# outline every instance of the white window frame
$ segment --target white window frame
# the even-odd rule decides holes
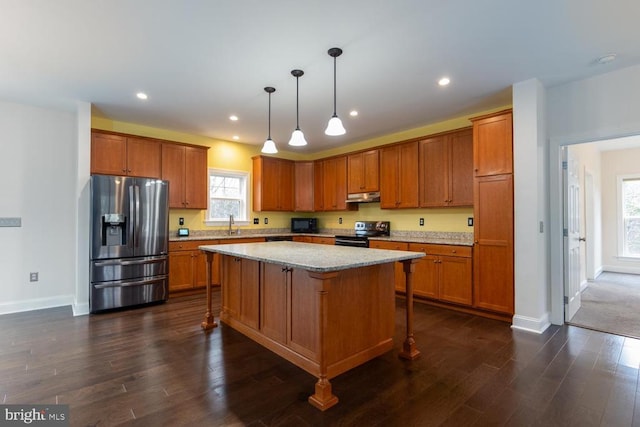
[[[244,196],[241,200],[240,211],[244,214],[244,218],[234,218],[234,225],[248,225],[250,216],[249,209],[250,202],[249,197],[250,173],[245,171],[229,170],[214,168],[209,168],[208,171],[207,182],[208,206],[204,223],[210,226],[215,226],[228,225],[228,218],[223,219],[217,218],[212,219],[210,209],[211,203],[210,182],[212,176],[223,176],[240,178],[244,180],[244,187],[243,191]]]
[[[623,182],[624,180],[640,179],[640,174],[630,174],[626,175],[617,175],[617,180],[617,221],[618,259],[625,260],[632,260],[636,261],[640,260],[640,256],[632,255],[626,253],[625,246],[625,237],[624,210],[622,190]]]

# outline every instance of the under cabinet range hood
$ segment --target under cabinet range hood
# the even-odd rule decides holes
[[[348,194],[346,202],[349,203],[363,203],[376,202],[380,202],[380,192],[365,192],[363,193],[356,193]]]

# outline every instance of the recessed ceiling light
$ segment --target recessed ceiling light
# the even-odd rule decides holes
[[[438,82],[439,85],[442,86],[446,86],[450,83],[450,79],[447,77],[442,77]]]
[[[136,95],[138,99],[145,100],[149,99],[148,98],[147,94],[142,92],[138,92]]]
[[[354,110],[353,110],[349,113],[350,115],[350,116],[354,117],[358,116],[358,111]]]
[[[609,54],[605,55],[596,59],[596,63],[599,64],[606,64],[611,62],[615,60],[618,54],[612,53]]]
[[[239,136],[237,135],[235,135],[231,138],[234,140],[239,140]]]
[[[238,116],[234,115],[230,115],[232,116],[229,116],[229,119],[232,121],[238,121]]]

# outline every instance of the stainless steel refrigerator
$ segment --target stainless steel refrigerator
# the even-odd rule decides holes
[[[90,303],[90,311],[94,313],[106,310],[161,301],[165,301],[168,297],[168,182],[157,179],[96,175],[91,176],[91,200]]]

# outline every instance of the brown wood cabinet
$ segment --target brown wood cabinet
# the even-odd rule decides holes
[[[294,211],[294,162],[289,160],[263,156],[253,157],[253,211]]]
[[[169,192],[169,208],[208,209],[208,190],[207,147],[199,147],[168,143],[162,143],[162,179],[170,181]]]
[[[514,310],[514,211],[512,161],[512,114],[510,110],[472,119],[474,132],[474,265],[474,288],[473,299],[475,307],[513,316]]]
[[[369,247],[375,249],[400,250],[408,250],[409,245],[407,242],[391,241],[369,240]],[[394,265],[394,283],[396,291],[405,292],[406,290],[406,284],[405,275],[402,262],[395,262]]]
[[[426,253],[426,256],[416,263],[414,279],[414,291],[416,295],[441,301],[467,306],[471,306],[473,302],[472,271],[472,248],[467,246],[409,243],[409,250]]]
[[[204,253],[198,249],[199,246],[217,244],[216,240],[201,240],[197,241],[169,242],[169,288],[170,292],[196,289],[206,287],[206,257]],[[220,285],[219,277],[212,280],[213,284]]]
[[[420,207],[436,207],[473,206],[473,132],[470,128],[454,132],[439,135],[420,141],[419,158]]]
[[[418,141],[411,142],[384,147],[380,151],[380,207],[384,209],[407,208],[417,208],[419,203],[418,194],[419,185],[418,187]]]
[[[318,244],[335,245],[335,238],[327,236],[293,236],[292,240],[297,242],[310,243]]]
[[[314,173],[314,183],[317,193],[314,197],[317,202],[315,206],[316,211],[356,210],[358,208],[357,204],[346,204],[347,192],[347,156],[339,156],[321,160],[315,162]]]
[[[222,294],[222,309],[240,321],[245,325],[253,329],[258,329],[259,321],[259,289],[257,285],[259,282],[259,268],[260,262],[252,260],[230,256],[222,256],[222,283],[224,283],[224,288]]]
[[[514,313],[514,269],[513,236],[513,179],[512,174],[503,174],[499,175],[479,177],[475,179],[474,230],[474,305],[479,308],[510,314]]]
[[[170,292],[198,289],[206,288],[206,255],[199,249],[199,246],[221,244],[264,242],[266,239],[259,237],[253,238],[239,238],[214,240],[210,239],[206,240],[173,241],[169,242],[169,288]],[[219,286],[221,282],[220,271],[220,256],[216,256],[212,264],[211,273],[211,280],[213,285]]]
[[[375,149],[348,155],[347,157],[348,167],[347,191],[349,194],[365,192],[374,192],[379,191],[379,150]]]
[[[312,212],[314,209],[314,161],[298,161],[294,163],[294,210],[300,212]]]
[[[472,119],[473,125],[473,158],[474,176],[488,176],[502,174],[513,173],[513,148],[512,125],[512,112],[510,110],[479,117]]]
[[[284,268],[280,265],[268,263],[261,263],[260,279],[261,306],[260,319],[261,331],[267,337],[279,343],[283,344],[287,344],[287,315],[288,311],[287,300],[287,293],[291,288],[292,273],[291,269]]]
[[[151,139],[139,138],[116,134],[105,133],[93,130],[91,144],[91,174],[117,175],[156,178],[161,178],[161,146],[160,141]]]

